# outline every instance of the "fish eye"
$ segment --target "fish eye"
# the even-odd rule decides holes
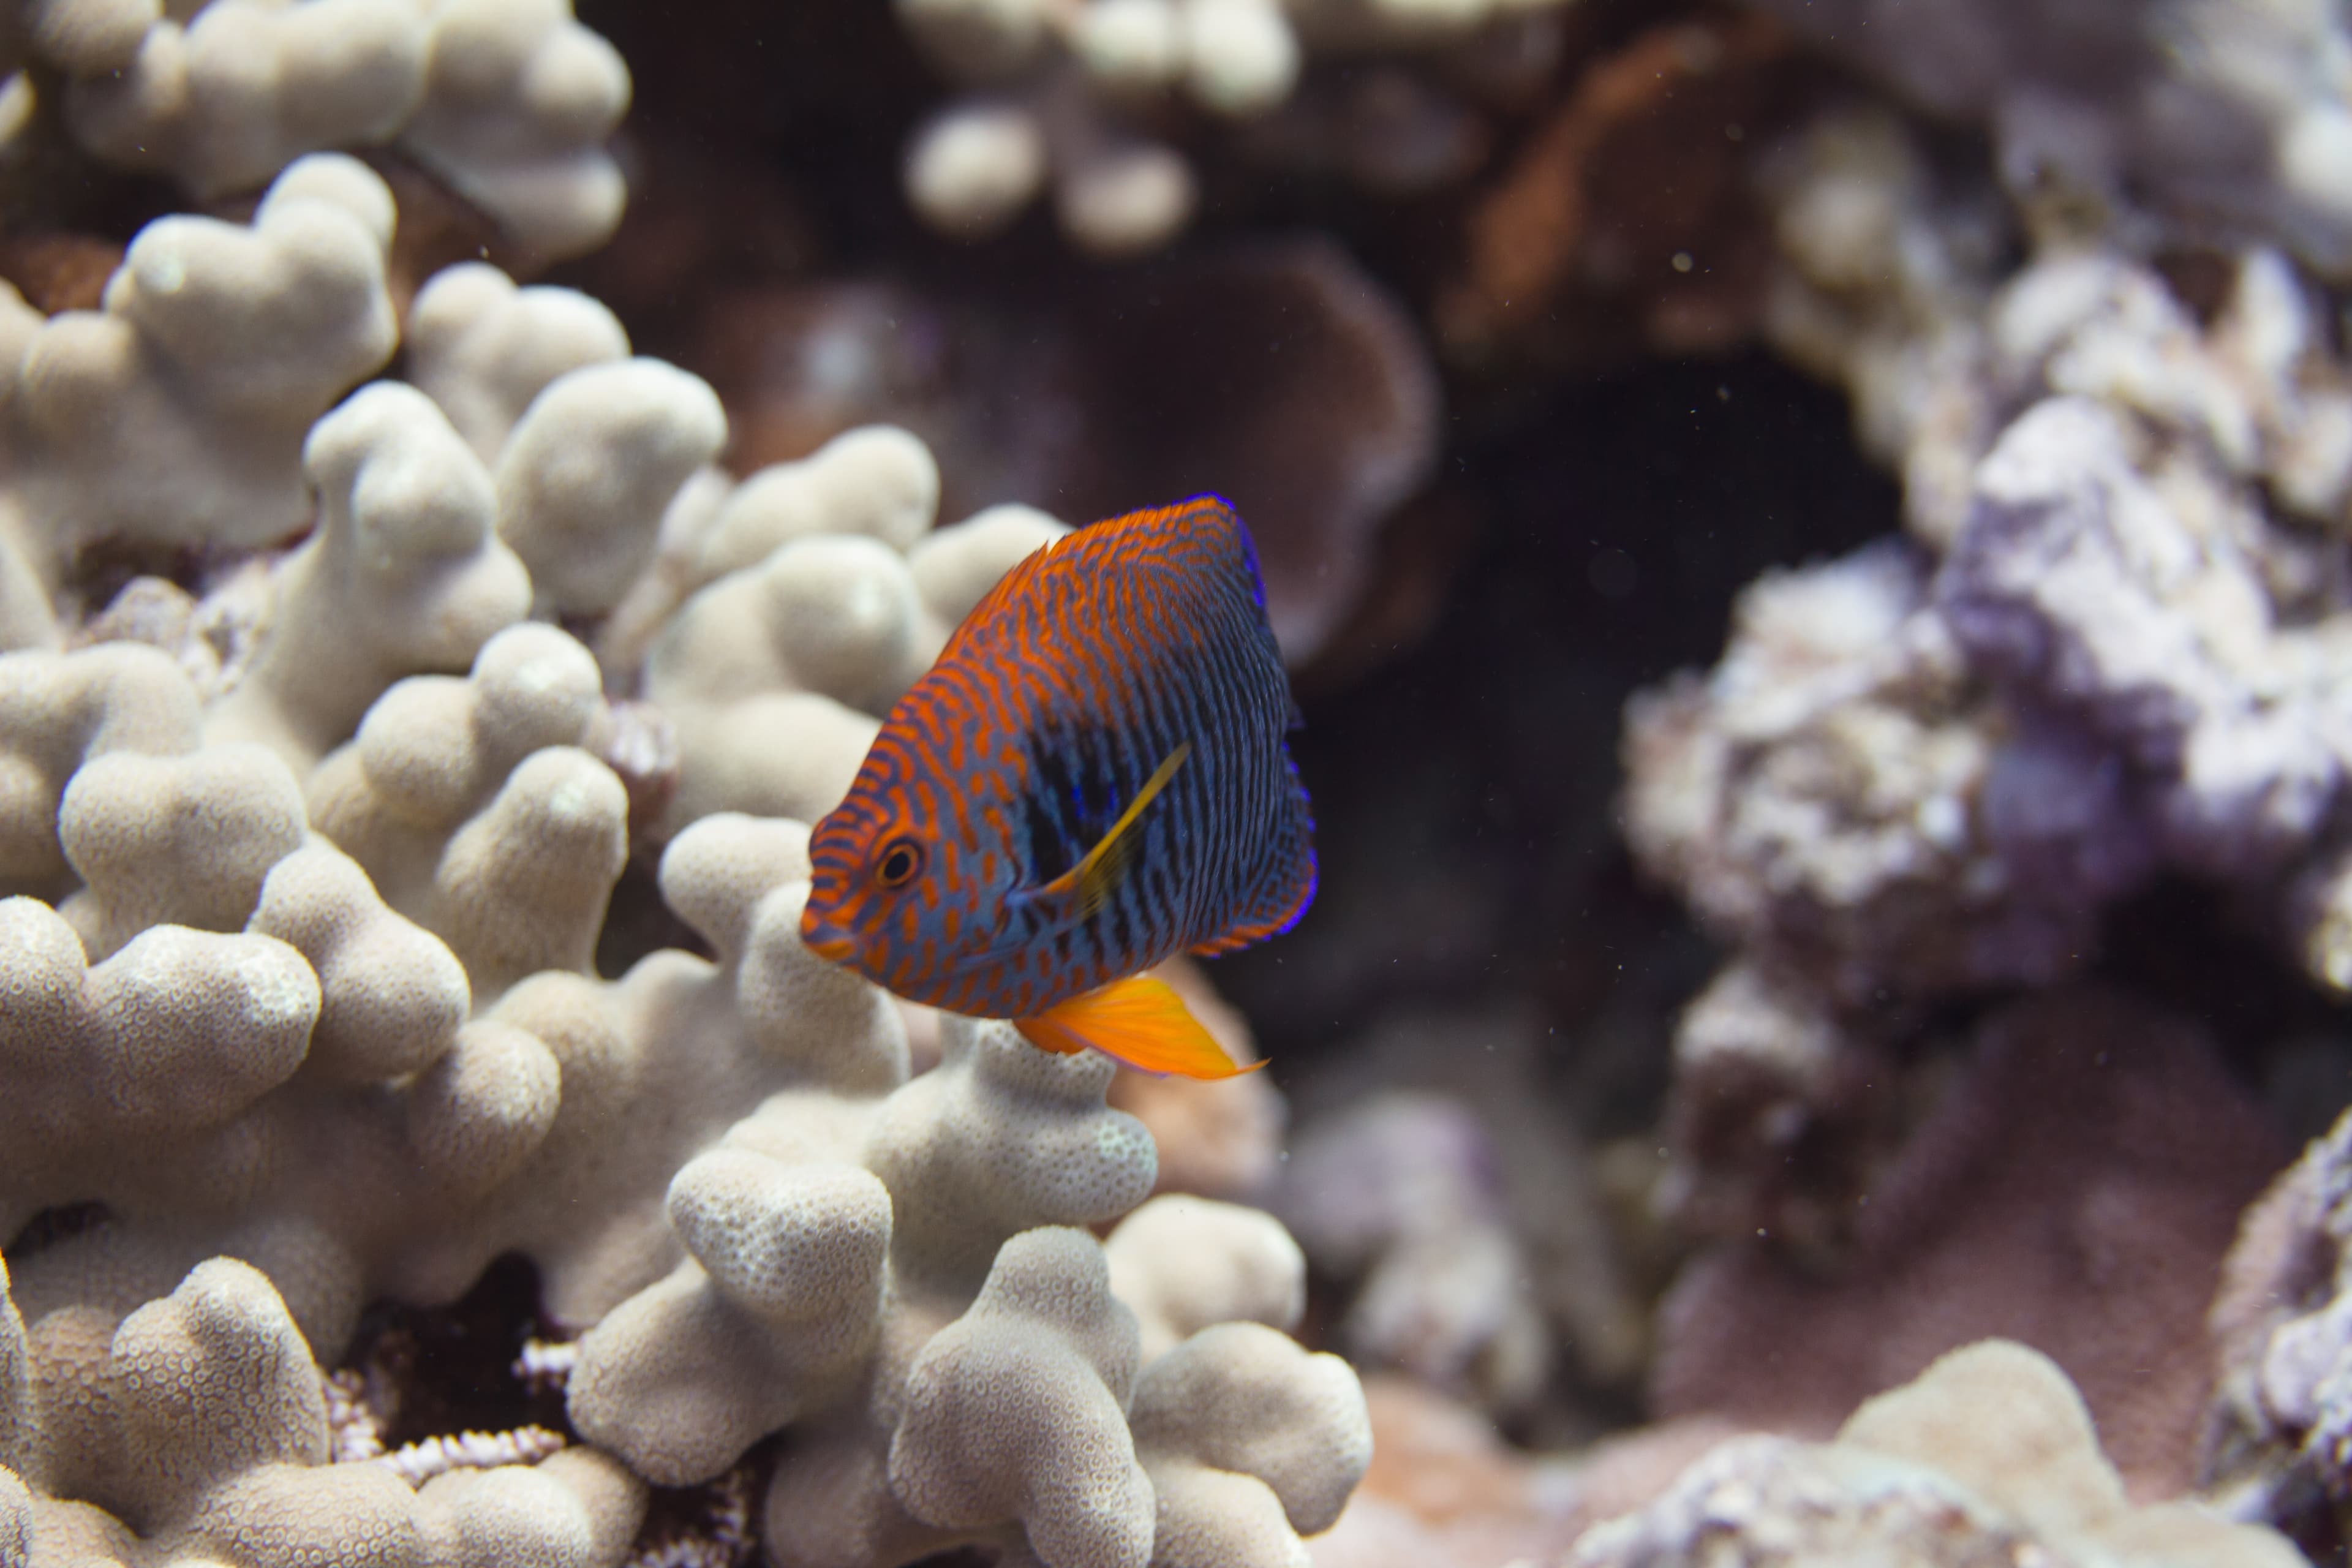
[[[921,871],[925,858],[922,847],[914,839],[902,837],[885,847],[876,865],[875,879],[884,888],[898,888],[912,880]]]

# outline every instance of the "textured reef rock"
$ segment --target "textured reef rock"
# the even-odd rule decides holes
[[[1013,507],[934,530],[940,479],[929,449],[903,429],[853,430],[803,461],[728,477],[721,405],[696,376],[643,357],[595,301],[468,262],[426,279],[400,331],[383,265],[399,216],[384,181],[349,157],[314,153],[284,170],[247,224],[170,216],[136,237],[98,309],[48,316],[0,299],[0,1562],[539,1563],[600,1568],[677,1545],[647,1488],[709,1484],[712,1541],[762,1542],[771,1563],[870,1568],[964,1542],[1046,1566],[1297,1563],[1300,1535],[1328,1528],[1369,1461],[1366,1408],[1348,1366],[1295,1344],[1306,1264],[1281,1226],[1257,1212],[1152,1193],[1159,1161],[1144,1122],[1108,1105],[1110,1062],[1040,1054],[1004,1027],[918,1014],[801,947],[807,827],[845,786],[884,710],[1003,569],[1065,525]],[[575,1337],[522,1357],[544,1424],[384,1443],[397,1384],[435,1375],[382,1352],[382,1313],[452,1309],[505,1257],[535,1272],[539,1322]],[[1259,1084],[1225,1126],[1190,1111],[1196,1168],[1262,1184],[1280,1100]],[[151,21],[141,58],[195,48],[205,27],[325,25],[340,0],[279,10],[219,1],[187,23]],[[497,95],[485,75],[402,134],[453,137]],[[780,1430],[788,1436],[757,1495],[744,1451]],[[915,1074],[910,1020],[940,1064]],[[399,353],[407,380],[360,383]],[[506,16],[444,8],[438,26]]]
[[[1625,830],[1643,866],[1678,890],[1738,956],[1685,1017],[1678,1042],[1675,1199],[1708,1230],[1771,1224],[1818,1239],[1864,1168],[1886,1155],[1887,1047],[1938,1002],[2062,979],[2098,957],[2105,912],[2165,875],[2203,882],[2328,994],[2352,984],[2342,698],[2351,609],[2343,526],[2352,494],[2352,378],[2326,326],[2325,302],[2281,250],[2254,247],[2158,269],[2051,225],[2018,270],[1998,275],[2012,230],[1996,201],[1878,111],[1838,107],[1769,152],[1760,169],[1782,247],[1766,324],[1783,349],[1853,389],[1863,443],[1903,474],[1908,536],[1762,580],[1742,595],[1723,662],[1643,695],[1627,714]]]
[[[2314,1144],[2245,1215],[2210,1315],[2221,1373],[2204,1434],[2203,1479],[2233,1515],[2307,1526],[2323,1521],[2352,1490],[2352,1335],[2347,1293],[2347,1174],[2352,1173],[2352,1117]]]
[[[2218,1568],[2290,1568],[2305,1560],[2284,1539],[2269,1531],[2225,1522],[2188,1502],[2133,1508],[2079,1394],[2050,1360],[2011,1342],[1991,1339],[1947,1354],[1911,1383],[1866,1401],[1824,1445],[1769,1436],[1740,1438],[1717,1447],[1645,1509],[1588,1532],[1565,1560],[1570,1568],[1863,1561],[1944,1568],[1993,1562],[2197,1563]]]
[[[2347,750],[2333,715],[2351,615],[2331,532],[2345,507],[2352,405],[2293,277],[2274,254],[2244,258],[2222,315],[2203,330],[2156,275],[2109,258],[2061,258],[2032,266],[1993,300],[1987,381],[1958,369],[1903,442],[1915,546],[1879,543],[1847,560],[1765,579],[1743,599],[1726,661],[1704,681],[1685,676],[1634,705],[1628,722],[1629,836],[1645,862],[1759,961],[1797,971],[1843,1004],[1885,987],[1913,998],[2058,975],[2094,952],[2098,911],[2168,868],[2242,890],[2322,985],[2345,984],[2336,807]],[[1931,476],[1968,475],[1957,504]]]
[[[1761,322],[1775,347],[1850,391],[1859,442],[1903,479],[1902,535],[1760,579],[1739,597],[1721,662],[1643,692],[1627,710],[1623,826],[1636,858],[1733,951],[1679,1022],[1658,1202],[1684,1232],[1707,1240],[1663,1309],[1652,1392],[1660,1415],[1707,1414],[1801,1436],[1826,1435],[1858,1399],[1989,1333],[2034,1345],[2071,1375],[2135,1495],[2171,1495],[2203,1476],[2238,1517],[2294,1526],[2322,1514],[2336,1459],[2325,1425],[2332,1268],[2323,1145],[2252,1215],[2205,1321],[2236,1216],[2283,1157],[2263,1113],[2203,1039],[2170,1015],[2077,978],[2098,962],[2117,906],[2159,883],[2193,886],[2332,999],[2347,993],[2346,652],[2352,626],[2352,382],[2318,274],[2340,268],[2352,170],[2330,161],[2341,25],[2313,8],[2180,6],[2094,18],[2059,37],[2035,9],[1990,4],[1924,12],[1858,3],[1765,6],[1948,116],[1986,124],[1999,147],[1998,177],[1880,107],[1842,97],[1759,150],[1752,183],[1776,243]],[[1717,1504],[1747,1562],[1785,1538],[1817,1552],[1882,1536],[1907,1561],[1964,1561],[1995,1537],[2066,1555],[2074,1529],[1865,1487],[1843,1454],[1833,1447],[1727,1448],[1591,1561],[1685,1561]]]

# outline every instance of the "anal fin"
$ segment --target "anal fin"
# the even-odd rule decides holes
[[[1129,1067],[1149,1074],[1209,1079],[1234,1077],[1265,1066],[1263,1061],[1244,1065],[1234,1062],[1191,1014],[1176,993],[1162,981],[1140,974],[1074,997],[1036,1016],[1015,1020],[1015,1026],[1031,1044],[1053,1053],[1070,1054],[1090,1047]]]

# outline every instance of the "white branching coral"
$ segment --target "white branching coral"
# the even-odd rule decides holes
[[[574,20],[568,0],[209,0],[165,7],[104,0],[14,0],[0,18],[0,73],[24,54],[56,70],[63,85],[63,123],[88,152],[114,165],[167,174],[199,200],[261,188],[307,153],[394,144],[423,163],[493,220],[517,252],[538,262],[576,255],[603,243],[618,222],[626,190],[604,145],[629,102],[629,74],[614,49]]]
[[[940,475],[920,441],[877,427],[737,482],[713,468],[727,426],[708,385],[630,347],[602,306],[471,262],[424,283],[397,380],[359,384],[398,350],[384,261],[396,215],[384,183],[351,159],[320,153],[285,169],[247,226],[171,217],[136,238],[101,310],[44,320],[0,295],[13,378],[0,397],[0,1240],[13,1240],[0,1315],[0,1561],[495,1563],[619,1568],[654,1484],[724,1483],[705,1536],[746,1545],[755,1509],[743,1452],[781,1428],[796,1436],[756,1525],[775,1561],[883,1562],[963,1540],[1075,1565],[1105,1541],[1142,1568],[1160,1517],[1149,1466],[1203,1497],[1255,1476],[1282,1500],[1240,1563],[1286,1563],[1360,1472],[1361,1402],[1344,1373],[1281,1339],[1303,1293],[1296,1251],[1271,1220],[1217,1209],[1179,1237],[1148,1224],[1118,1246],[1161,1359],[1252,1392],[1323,1465],[1183,1432],[1139,1447],[1128,1409],[1145,1352],[1103,1247],[1078,1226],[1111,1223],[1150,1194],[1156,1154],[1142,1124],[1104,1104],[1108,1062],[1045,1056],[1003,1027],[949,1025],[945,1062],[915,1079],[902,1006],[801,945],[808,828],[837,799],[885,709],[1004,569],[1064,525],[1013,507],[934,530]],[[594,195],[598,64],[561,5],[451,4],[425,5],[424,98],[398,134],[421,157],[439,152],[544,231]],[[504,1254],[530,1259],[560,1349],[525,1352],[525,1382],[566,1399],[580,1443],[534,1425],[409,1436],[368,1379],[329,1376],[373,1303],[446,1307]],[[318,44],[346,0],[215,5],[142,24],[126,102],[174,48],[199,77],[248,28],[285,58]],[[633,857],[698,946],[597,951]],[[1067,1370],[1115,1463],[996,1386],[994,1366]],[[215,121],[172,151],[184,178],[276,156],[263,132]],[[105,51],[18,5],[5,43],[90,62]],[[89,551],[121,550],[150,572],[98,605]],[[1180,1290],[1149,1266],[1171,1244],[1216,1265]],[[654,1533],[645,1561],[695,1561],[705,1539]],[[535,80],[534,120],[504,120],[514,69]],[[1272,1338],[1223,1349],[1202,1336],[1239,1319]],[[270,135],[317,129],[283,103]]]
[[[395,218],[390,193],[379,178],[351,159],[320,156],[295,163],[271,187],[247,226],[188,215],[160,219],[141,231],[108,287],[101,310],[64,312],[33,327],[1,373],[0,445],[9,460],[0,489],[0,553],[13,554],[34,580],[54,586],[70,553],[100,539],[252,549],[298,531],[308,511],[300,458],[311,426],[346,391],[389,358],[397,338],[383,268]]]
[[[583,1339],[568,1388],[574,1426],[666,1485],[706,1480],[727,1470],[753,1440],[781,1426],[797,1435],[768,1495],[769,1548],[783,1563],[839,1564],[908,1562],[957,1542],[1013,1542],[1047,1565],[1159,1563],[1156,1527],[1177,1562],[1289,1564],[1299,1535],[1326,1529],[1369,1459],[1368,1421],[1352,1375],[1332,1356],[1308,1356],[1284,1336],[1303,1302],[1304,1261],[1270,1218],[1229,1205],[1167,1197],[1143,1206],[1100,1245],[1076,1226],[1114,1217],[1150,1191],[1154,1152],[1138,1123],[1102,1104],[1110,1065],[1028,1050],[1006,1027],[948,1020],[944,1064],[877,1101],[813,1093],[776,1095],[673,1184],[669,1210],[693,1258],[609,1315]],[[1184,1541],[1226,1542],[1236,1555],[1182,1556]],[[1246,1522],[1214,1523],[1238,1496]],[[1173,1241],[1183,1247],[1181,1270],[1157,1254]],[[1280,1507],[1257,1507],[1270,1486]]]
[[[202,1560],[262,1568],[296,1553],[328,1562],[381,1558],[451,1567],[500,1561],[533,1561],[572,1568],[618,1563],[644,1511],[646,1487],[610,1457],[540,1439],[490,1446],[535,1461],[457,1469],[385,1458],[359,1463],[331,1463],[328,1410],[316,1364],[266,1276],[249,1265],[222,1257],[195,1267],[173,1290],[131,1312],[75,1372],[89,1381],[38,1402],[0,1387],[0,1415],[16,1417],[16,1443],[0,1449],[0,1542],[7,1542],[12,1511],[37,1546],[19,1562]],[[26,1353],[56,1378],[63,1343],[36,1321],[28,1332],[7,1300],[5,1272],[0,1278],[0,1369]],[[480,1444],[457,1444],[457,1454],[478,1464],[493,1458]],[[43,1490],[26,1494],[15,1466]]]
[[[915,132],[905,153],[901,178],[909,204],[932,228],[965,240],[1002,232],[1048,191],[1059,228],[1078,249],[1104,258],[1158,250],[1189,224],[1199,198],[1191,163],[1152,127],[1176,104],[1215,121],[1261,121],[1290,101],[1313,51],[1346,58],[1389,55],[1444,57],[1457,76],[1476,77],[1479,53],[1515,54],[1506,39],[1541,58],[1559,0],[1088,0],[1067,5],[1028,0],[897,0],[896,12],[909,36],[943,73],[970,90],[943,107]],[[1414,163],[1454,164],[1457,159],[1420,160],[1370,145],[1360,128],[1343,164],[1366,168],[1371,184],[1412,186],[1427,177]],[[1445,107],[1417,104],[1406,119],[1446,121]],[[1391,139],[1402,143],[1434,141],[1417,124]],[[1402,77],[1403,98],[1443,96]],[[1325,138],[1295,131],[1287,140],[1312,142]]]

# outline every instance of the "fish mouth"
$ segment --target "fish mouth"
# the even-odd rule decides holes
[[[819,957],[837,964],[846,964],[855,956],[856,946],[854,937],[847,930],[828,921],[804,918],[802,927],[801,937],[803,946]]]

